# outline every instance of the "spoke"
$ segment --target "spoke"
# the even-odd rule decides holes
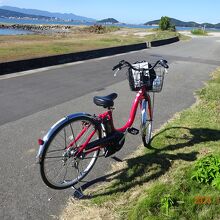
[[[64,144],[65,148],[64,148],[65,150],[67,146],[66,142],[67,144],[66,139],[66,129],[64,127]]]
[[[63,168],[63,164],[61,164],[57,167],[61,167],[58,169],[56,167],[56,170],[53,166],[53,169],[48,170],[47,175],[49,179],[51,179],[53,178],[51,178],[48,176],[52,173],[53,173],[56,175],[51,175],[54,176],[53,179],[54,179],[55,178],[59,175]],[[56,172],[57,174],[55,174]]]
[[[57,180],[60,182],[58,178],[59,177],[60,177],[63,172],[64,168],[66,171],[64,173],[64,178],[66,176],[67,170],[67,166],[69,165],[65,164],[66,165],[61,164],[61,169],[57,170],[60,171],[56,173],[58,174],[54,176],[53,179],[54,182],[57,182]],[[62,179],[61,177],[62,181],[63,183],[64,181],[63,177]]]
[[[64,149],[59,149],[61,150],[53,150],[47,151],[47,153],[51,153],[56,152],[64,151]]]
[[[80,163],[80,165],[81,169],[79,170],[78,168],[78,174],[79,172],[81,177],[82,173],[84,170],[83,169],[82,163]],[[79,171],[82,170],[83,170],[82,172]]]
[[[64,140],[66,139],[59,133],[58,132],[58,136],[62,138]],[[65,128],[64,129],[65,131]]]
[[[66,167],[63,178],[63,181],[65,181],[65,176],[66,178],[68,166],[64,166]]]
[[[92,157],[86,157],[82,159],[84,160],[96,158],[96,156],[90,156]]]
[[[45,159],[52,158],[65,158],[62,156],[49,156],[45,157]]]
[[[77,169],[78,176],[77,178],[79,181],[79,178],[82,174],[79,170],[79,162],[76,169]]]
[[[48,163],[52,164],[56,162],[56,163],[62,161],[60,160],[47,160],[46,163],[47,165]]]
[[[72,124],[70,122],[70,126],[73,137],[76,148],[78,147],[76,142],[75,139],[76,139],[73,131]]]
[[[53,140],[53,143],[51,143],[51,145],[53,148],[58,148],[58,149],[61,148],[60,150],[65,150],[65,148],[62,147],[62,144],[58,142],[56,139]],[[54,143],[54,142],[57,142],[57,144]],[[58,145],[57,145],[58,144]],[[62,147],[62,148],[61,147]]]
[[[56,176],[55,175],[53,179],[56,183],[58,181],[56,181],[61,174],[63,170],[65,167],[66,166],[63,166]]]

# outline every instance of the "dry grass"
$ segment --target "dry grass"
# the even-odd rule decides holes
[[[110,206],[106,207],[99,207],[96,205],[89,203],[91,202],[85,201],[80,201],[72,199],[69,199],[69,200],[68,204],[66,208],[59,219],[64,220],[102,220],[104,219],[109,220],[113,220],[118,219],[118,216],[114,213],[111,210]]]
[[[0,36],[0,62],[4,62],[8,61],[24,59],[45,56],[67,53],[77,52],[114,46],[136,43],[140,42],[140,40],[128,37],[113,36],[110,34],[105,34],[101,35],[95,34],[70,34],[66,35],[64,34],[62,35],[51,35],[53,36],[45,35],[39,35],[17,36],[11,36],[6,38],[5,36]]]
[[[0,36],[0,63],[3,62],[32,58],[76,52],[118,46],[139,43],[149,41],[156,39],[167,38],[176,35],[176,33],[162,33],[156,32],[154,35],[150,32],[143,29],[133,29],[123,28],[119,30],[105,33],[103,34],[89,33],[87,29],[83,27],[72,27],[69,33],[40,34],[29,35],[7,36]]]

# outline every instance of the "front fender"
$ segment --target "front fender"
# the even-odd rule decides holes
[[[141,124],[144,125],[145,125],[146,121],[147,121],[147,114],[146,110],[147,106],[147,101],[146,100],[142,100],[141,107]]]
[[[69,115],[63,118],[58,121],[51,127],[47,133],[43,138],[39,147],[39,148],[36,158],[36,162],[39,163],[40,163],[42,159],[42,155],[45,148],[47,142],[51,137],[53,134],[59,127],[64,125],[67,121],[72,120],[75,118],[85,116],[92,118],[90,119],[94,118],[90,115],[91,114],[85,113],[81,112],[83,113],[77,113]]]

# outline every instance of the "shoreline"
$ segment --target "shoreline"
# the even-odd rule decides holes
[[[37,34],[38,33],[46,34],[61,33],[70,33],[77,27],[88,26],[86,25],[82,25],[58,24],[26,24],[10,23],[12,24],[6,23],[0,23],[0,31],[1,29],[18,30],[22,30],[32,32]],[[176,32],[187,35],[188,36],[192,36],[190,30],[182,30],[182,27],[179,27],[180,29],[178,30],[178,26]],[[220,29],[215,29],[217,30],[207,30],[208,34],[215,35],[219,36],[220,32]],[[128,28],[130,29],[141,29],[143,30],[139,32],[143,32],[146,30],[150,30],[146,25],[146,28]],[[118,27],[121,28],[126,28],[128,27]],[[114,26],[114,25],[115,24],[111,25]]]
[[[0,31],[1,29],[18,30],[22,30],[31,32],[36,33],[68,33],[72,27],[73,26],[67,25],[57,25],[53,24],[49,25],[47,24],[43,25],[31,24],[0,24]]]

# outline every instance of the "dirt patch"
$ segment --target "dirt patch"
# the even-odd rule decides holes
[[[136,36],[144,37],[148,35],[155,34],[155,32],[137,32],[133,34]]]
[[[102,219],[108,220],[112,220],[119,219],[119,217],[115,215],[114,214],[109,207],[100,207],[96,205],[91,205],[91,203],[85,200],[83,201],[73,199],[69,199],[69,201],[67,207],[64,211],[59,219],[64,220],[104,220]]]

